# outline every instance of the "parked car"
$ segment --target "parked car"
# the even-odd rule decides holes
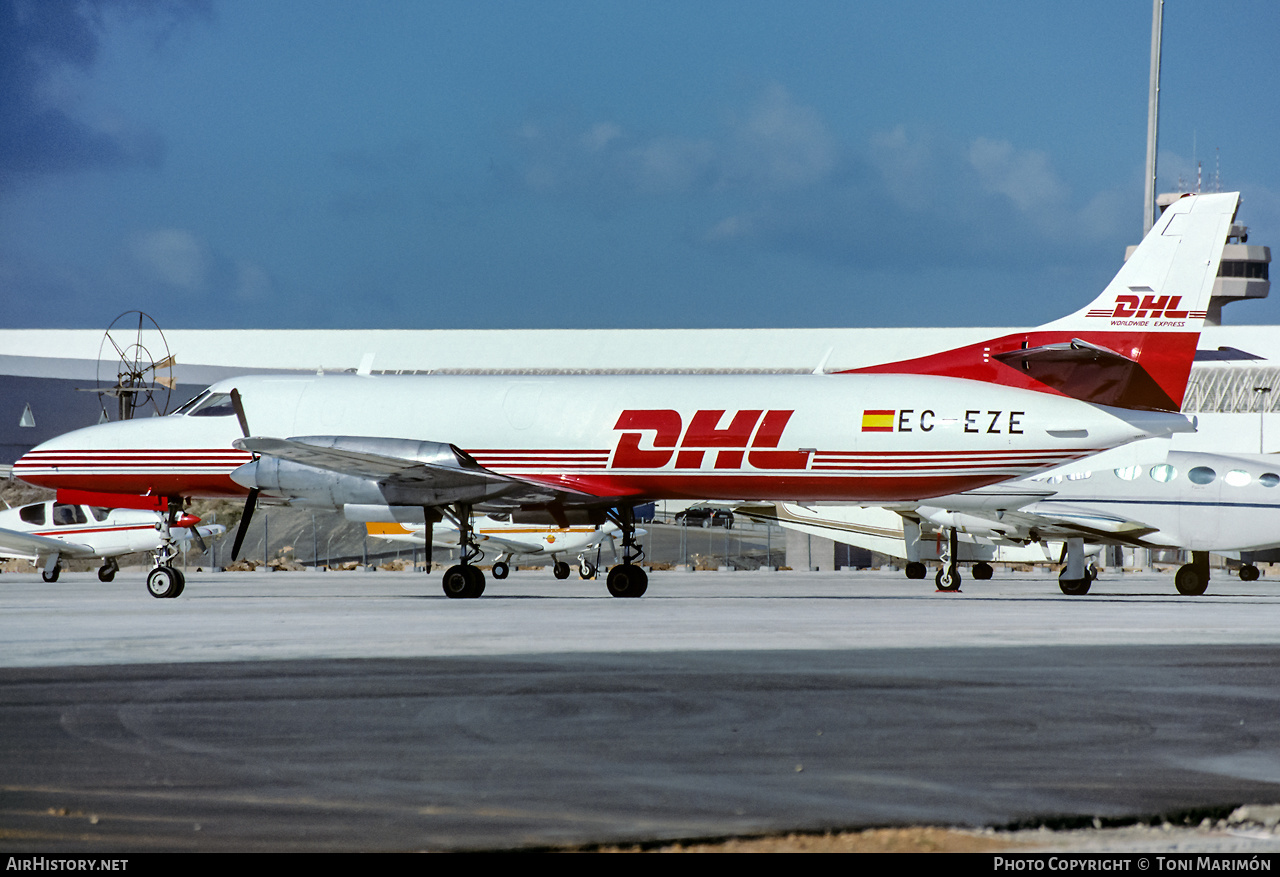
[[[729,528],[733,526],[734,517],[731,511],[723,509],[704,507],[693,507],[678,513],[675,517],[676,523],[686,526],[699,525],[705,528],[715,526]]]

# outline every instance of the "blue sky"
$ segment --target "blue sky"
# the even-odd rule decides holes
[[[145,309],[164,327],[567,328],[1027,325],[1049,320],[1087,302],[1109,279],[1140,232],[1151,2],[1122,2],[658,2],[413,2],[409,0],[122,0],[94,2],[0,0],[0,295],[8,327],[105,327],[122,310]],[[1209,189],[1217,166],[1224,189],[1241,189],[1252,242],[1280,247],[1280,183],[1277,172],[1280,7],[1271,2],[1166,3],[1165,13],[1160,190],[1194,185],[1198,158]],[[1280,323],[1280,301],[1232,305],[1226,322]]]

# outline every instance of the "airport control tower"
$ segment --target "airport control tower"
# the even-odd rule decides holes
[[[1271,255],[1269,247],[1248,243],[1249,231],[1247,226],[1236,223],[1231,226],[1225,244],[1206,319],[1206,325],[1221,325],[1221,307],[1232,302],[1267,298],[1270,289],[1269,270]],[[1160,212],[1182,196],[1181,192],[1161,193],[1155,200]],[[1127,247],[1125,254],[1126,262],[1136,248],[1137,244]]]

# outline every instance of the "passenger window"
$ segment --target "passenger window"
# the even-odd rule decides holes
[[[1247,486],[1251,482],[1251,477],[1247,471],[1238,469],[1229,471],[1224,477],[1224,481],[1229,485],[1235,487]]]
[[[1216,477],[1216,471],[1210,467],[1200,466],[1189,470],[1188,477],[1194,484],[1205,485],[1211,483]]]
[[[1067,476],[1067,480],[1072,481],[1084,480],[1091,477],[1091,471],[1085,471],[1073,473]]]
[[[1270,488],[1280,484],[1280,474],[1272,473],[1265,473],[1259,477],[1259,481],[1262,486]]]
[[[22,521],[38,526],[42,526],[46,523],[45,503],[30,505],[22,508],[19,513]]]
[[[1115,475],[1122,480],[1131,481],[1137,479],[1141,473],[1141,466],[1129,466],[1131,467],[1118,468],[1113,471]]]
[[[1167,483],[1173,480],[1177,475],[1177,470],[1172,466],[1168,464],[1160,464],[1150,469],[1150,477],[1154,480],[1161,483]]]
[[[103,522],[107,520],[110,513],[110,509],[99,507],[90,507],[90,511],[95,520],[99,522]]]

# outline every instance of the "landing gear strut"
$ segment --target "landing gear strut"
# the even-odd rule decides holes
[[[444,574],[442,582],[444,592],[447,597],[457,599],[478,598],[483,594],[485,587],[484,573],[471,562],[482,557],[484,552],[475,544],[471,520],[471,506],[467,504],[458,504],[448,510],[458,527],[459,535],[460,563],[449,568]],[[430,545],[430,530],[428,529],[428,545]]]
[[[947,549],[942,558],[942,564],[935,576],[935,582],[938,590],[944,592],[959,592],[962,579],[955,559],[958,552],[958,537],[956,528],[952,527],[949,531]]]
[[[1072,596],[1082,596],[1088,593],[1092,582],[1097,575],[1084,564],[1083,538],[1069,538],[1065,545],[1066,563],[1059,576],[1059,583],[1060,589],[1064,594]]]
[[[185,577],[181,571],[172,565],[172,560],[177,557],[178,550],[175,542],[171,535],[171,529],[182,509],[180,500],[171,498],[168,502],[168,511],[162,518],[160,526],[161,544],[154,554],[154,567],[148,575],[146,580],[148,592],[155,598],[175,598],[181,594],[185,587]],[[108,568],[105,564],[99,571],[99,579],[110,582],[110,578],[104,578],[104,571]],[[114,569],[109,575],[114,578]]]
[[[611,516],[622,530],[623,564],[614,566],[608,573],[606,583],[611,596],[622,598],[639,598],[647,591],[647,573],[633,561],[643,558],[643,547],[635,542],[634,508],[630,507],[618,508]]]

